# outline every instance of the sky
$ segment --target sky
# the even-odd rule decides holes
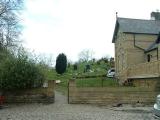
[[[98,58],[96,59],[106,56],[110,57],[114,57],[114,45],[112,42],[113,33],[115,25],[116,19],[116,12],[118,12],[118,17],[132,18],[141,19],[150,19],[150,14],[152,11],[156,11],[160,9],[159,5],[160,1],[158,0],[97,0],[25,0],[25,9],[23,15],[23,21],[24,29],[22,34],[24,41],[24,45],[27,49],[32,50],[36,53],[45,54],[51,56],[55,59],[59,53],[65,53],[68,59],[72,61],[78,61],[78,55],[81,51],[85,50],[89,50],[94,51],[93,57]]]

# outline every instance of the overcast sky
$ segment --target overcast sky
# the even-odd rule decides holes
[[[158,0],[97,0],[26,0],[25,7],[26,5],[26,9],[24,12],[24,20],[23,18],[24,28],[23,33],[24,45],[31,50],[33,50],[37,53],[44,53],[48,55],[52,54],[54,58],[60,53],[65,53],[70,60],[74,61],[78,60],[78,53],[85,49],[89,49],[95,52],[94,58],[100,58],[104,56],[114,56],[114,45],[111,43],[115,24],[116,18],[116,12],[118,12],[118,16],[121,17],[133,18],[142,19],[150,19],[150,12],[160,9],[160,1]]]

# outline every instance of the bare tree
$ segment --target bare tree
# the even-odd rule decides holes
[[[18,37],[19,37],[21,31],[21,27],[19,23],[20,20],[18,16],[19,14],[19,12],[22,8],[22,0],[0,0],[0,48],[6,48],[16,45],[16,41],[17,42],[19,41]]]
[[[79,61],[82,62],[87,62],[93,58],[94,52],[91,50],[87,50],[89,49],[85,50],[84,50],[79,53]]]

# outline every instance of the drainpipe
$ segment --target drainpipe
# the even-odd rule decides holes
[[[135,47],[144,51],[146,50],[136,45],[135,36],[135,34],[133,34],[134,42],[134,47]]]
[[[159,60],[159,54],[158,56],[159,52],[158,49],[160,48],[157,48],[157,60]]]

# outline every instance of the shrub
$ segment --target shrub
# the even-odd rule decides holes
[[[67,58],[65,54],[62,53],[58,55],[56,61],[56,71],[58,74],[62,74],[66,71],[67,63]]]
[[[73,70],[77,70],[78,69],[78,65],[75,63],[73,66]]]
[[[17,89],[23,89],[35,87],[41,86],[43,83],[44,77],[43,73],[42,73],[40,68],[38,67],[38,63],[37,63],[33,60],[28,58],[28,56],[24,54],[26,53],[21,52],[23,53],[18,53],[18,55],[16,56],[7,56],[7,57],[2,63],[1,61],[0,68],[0,88],[3,89],[10,89],[8,90]]]

